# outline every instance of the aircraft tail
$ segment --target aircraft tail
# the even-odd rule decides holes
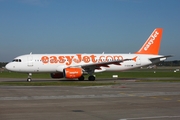
[[[138,52],[135,53],[138,54],[151,54],[158,55],[159,53],[160,45],[162,36],[163,30],[162,28],[156,28],[152,33],[144,44]]]

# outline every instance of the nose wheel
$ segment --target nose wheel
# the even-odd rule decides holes
[[[31,82],[31,78],[27,78],[27,82]]]
[[[29,73],[28,75],[27,82],[31,82],[32,80],[32,73]]]

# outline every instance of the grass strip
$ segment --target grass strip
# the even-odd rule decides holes
[[[115,85],[118,83],[111,82],[107,83],[91,82],[68,82],[64,81],[62,82],[56,81],[58,82],[0,82],[0,86],[100,86],[111,85]]]
[[[152,77],[150,78],[163,77],[171,77],[180,78],[180,72],[167,71],[163,72],[165,71],[157,71],[155,72],[150,70],[148,71],[135,71],[119,72],[109,72],[97,73],[95,74],[97,78],[112,78],[112,75],[118,75],[119,78],[145,78]],[[28,74],[24,73],[8,72],[3,72],[1,73],[0,74],[0,78],[27,78]],[[48,79],[50,78],[50,74],[48,73],[41,73],[37,74],[33,74],[32,76],[33,80],[35,78],[44,78]],[[85,75],[86,78],[89,76]]]
[[[155,80],[136,80],[136,82],[180,82],[180,78],[179,80],[172,80],[174,79],[170,80],[166,80],[159,79]]]

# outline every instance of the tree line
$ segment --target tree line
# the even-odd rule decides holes
[[[156,64],[158,66],[180,66],[180,60],[176,60],[172,61],[162,61]]]
[[[8,63],[6,62],[0,62],[0,68],[5,67],[5,65]]]

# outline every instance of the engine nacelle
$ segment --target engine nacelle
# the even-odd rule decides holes
[[[63,78],[64,77],[63,73],[59,73],[61,72],[57,73],[51,73],[51,78]]]
[[[65,79],[66,78],[73,79],[74,78],[78,78],[82,76],[83,74],[83,72],[81,68],[65,68],[63,71]]]

